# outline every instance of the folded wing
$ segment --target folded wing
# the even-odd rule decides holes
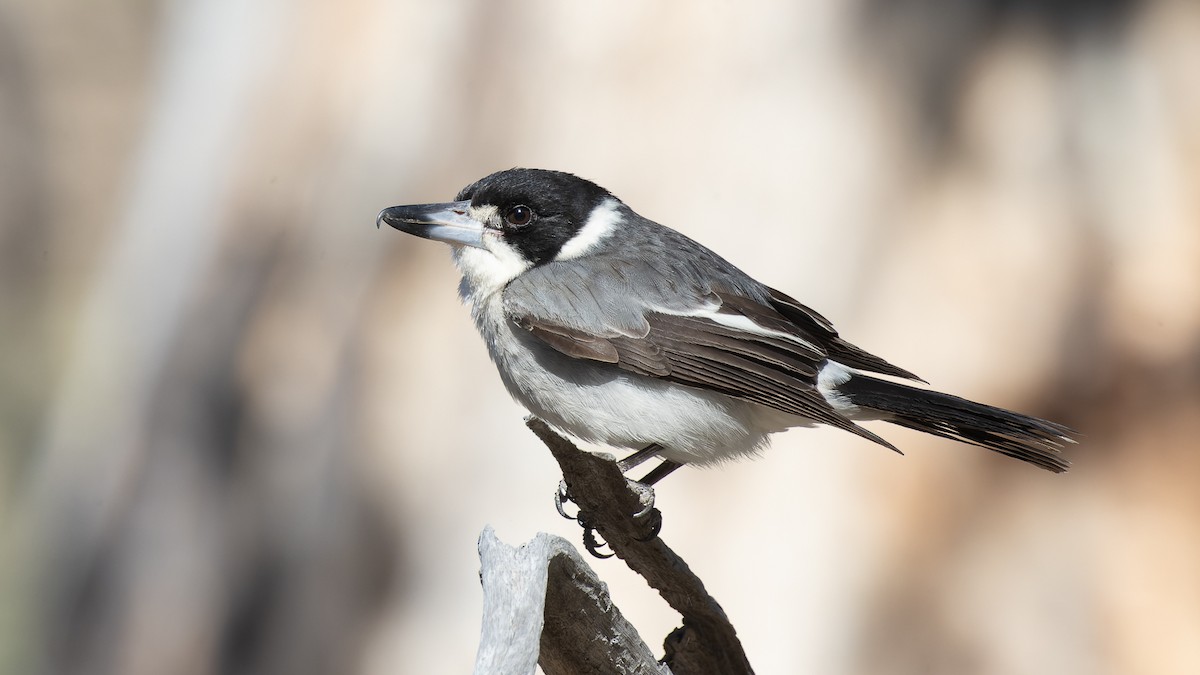
[[[535,269],[513,282],[504,292],[505,313],[514,322],[556,350],[574,358],[610,364],[625,371],[716,392],[850,431],[890,448],[896,448],[839,413],[816,388],[820,369],[831,356],[848,365],[903,377],[914,376],[840,340],[828,322],[815,313],[805,314],[803,324],[791,319],[786,312],[812,312],[779,293],[784,312],[777,309],[774,294],[769,305],[749,297],[749,291],[773,292],[769,289],[718,289],[685,283],[681,278],[646,280],[657,269],[628,269],[627,265],[614,274],[609,268],[587,270],[586,278],[574,270],[550,270],[542,280]],[[628,281],[637,273],[639,293],[631,293]],[[645,288],[662,290],[647,294]]]

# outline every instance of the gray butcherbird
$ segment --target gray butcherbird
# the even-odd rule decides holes
[[[755,280],[712,251],[676,231],[642,217],[600,186],[568,173],[520,168],[494,173],[464,188],[451,203],[387,207],[376,220],[408,233],[448,243],[463,277],[459,287],[509,393],[533,414],[559,430],[584,441],[638,450],[620,465],[624,472],[653,455],[665,460],[641,481],[650,485],[683,464],[706,465],[758,453],[772,433],[796,426],[831,425],[896,450],[895,446],[855,422],[880,420],[987,448],[1056,473],[1069,467],[1059,453],[1074,432],[1060,424],[865,374],[870,373],[920,381],[918,377],[843,340],[827,319],[790,297]]]

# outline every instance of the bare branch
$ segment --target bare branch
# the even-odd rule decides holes
[[[643,509],[640,496],[610,459],[580,450],[538,418],[530,417],[526,424],[548,446],[561,468],[572,497],[588,521],[605,540],[614,553],[658,591],[667,603],[682,615],[683,625],[665,639],[665,662],[676,675],[690,675],[694,673],[742,675],[753,672],[734,629],[719,604],[707,593],[702,582],[689,568],[684,560],[676,554],[658,536],[645,542],[646,527],[629,516]]]

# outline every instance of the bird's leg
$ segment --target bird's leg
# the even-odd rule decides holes
[[[634,519],[648,519],[650,524],[647,534],[639,538],[639,541],[649,541],[656,537],[661,531],[663,521],[661,514],[654,506],[655,499],[653,485],[682,466],[683,464],[669,460],[664,460],[661,464],[650,471],[639,481],[630,481],[630,487],[638,492],[643,509],[633,516]]]
[[[631,488],[638,493],[643,509],[634,515],[634,519],[643,517],[654,508],[654,494],[653,485],[682,466],[683,464],[669,460],[664,460],[661,464],[650,471],[640,480],[627,479]]]
[[[632,517],[636,518],[642,518],[654,508],[654,492],[651,486],[682,465],[665,459],[662,464],[651,471],[642,479],[638,481],[630,480],[630,487],[638,493],[644,508]],[[651,444],[633,453],[624,459],[618,462],[618,469],[624,474],[630,471],[658,454],[664,448],[656,442]]]
[[[654,457],[662,450],[662,446],[656,443],[652,443],[617,462],[618,468],[622,474],[626,473]],[[569,488],[565,481],[560,481],[554,500],[557,512],[564,518],[570,520],[574,520],[577,518],[566,513],[564,505],[572,500]],[[656,476],[653,481],[642,480],[630,482],[651,485],[669,473],[674,468],[664,471],[662,466],[652,472],[646,477]],[[640,517],[653,507],[653,491],[649,491],[649,505],[634,517]],[[645,491],[635,488],[640,494]],[[646,504],[646,499],[642,498],[643,503]]]
[[[635,452],[618,462],[618,467],[622,474],[626,473],[640,465],[646,461],[656,456],[663,448],[659,443],[653,443]]]
[[[648,486],[652,486],[676,470],[683,466],[684,464],[665,459],[662,463],[647,473],[639,482],[644,485]]]
[[[638,494],[642,509],[631,516],[635,520],[646,520],[649,525],[647,534],[637,540],[648,541],[658,536],[663,524],[661,513],[655,507],[655,498],[653,485],[683,465],[670,460],[664,460],[661,464],[651,470],[640,480],[627,479],[629,486]],[[597,538],[596,531],[584,514],[577,512],[573,517],[565,511],[565,503],[573,501],[569,487],[564,479],[559,485],[554,497],[556,510],[564,518],[577,521],[584,530],[583,538],[586,550],[592,555],[598,558],[610,558],[612,554],[605,554],[598,550],[607,544]],[[655,442],[616,462],[621,474],[629,472],[660,453],[663,447]]]

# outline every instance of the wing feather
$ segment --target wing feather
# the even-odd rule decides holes
[[[923,379],[908,371],[898,367],[842,339],[829,321],[823,316],[787,295],[774,289],[769,289],[771,307],[800,330],[816,336],[819,341],[826,346],[830,358],[848,366],[871,372],[924,382]]]
[[[816,363],[824,359],[824,355],[815,351],[800,349],[796,344],[785,339],[747,333],[709,321],[702,322],[693,317],[689,318],[666,315],[655,315],[649,319],[652,331],[657,330],[659,335],[669,335],[678,339],[690,339],[698,344],[727,349],[733,351],[752,349],[757,358],[788,370],[800,376],[811,379],[817,375]],[[746,345],[747,340],[758,345]]]
[[[637,305],[638,299],[621,287],[628,271],[617,267],[613,277],[582,290],[577,284],[584,279],[556,274],[557,293],[547,300],[544,283],[533,288],[511,285],[505,292],[505,310],[511,320],[554,349],[571,357],[610,364],[629,372],[717,392],[850,431],[892,448],[887,442],[838,413],[816,388],[816,377],[827,356],[820,333],[795,324],[771,307],[736,293],[710,289],[673,280],[664,283],[672,288],[671,307]]]
[[[611,341],[603,338],[589,335],[581,331],[551,324],[531,324],[526,327],[533,335],[557,350],[572,357],[608,363],[618,363],[621,355]]]

